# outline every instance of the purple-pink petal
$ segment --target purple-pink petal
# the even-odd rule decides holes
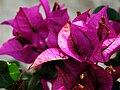
[[[111,55],[115,53],[116,51],[120,50],[120,35],[119,35],[115,38],[108,39],[104,41],[99,43],[94,50],[91,56],[90,60],[93,62],[105,62],[109,61]]]
[[[67,9],[63,9],[65,10],[59,10],[55,11],[50,14],[49,18],[46,18],[46,22],[49,30],[48,36],[46,40],[47,45],[50,47],[58,47],[58,43],[57,42],[58,38],[58,34],[62,28],[67,22],[69,19],[68,12],[67,14]]]
[[[79,24],[80,21],[83,22],[84,24],[86,24],[86,21],[89,15],[89,12],[91,9],[88,10],[85,12],[77,16],[76,18],[71,22],[74,23],[75,25],[83,26],[83,25]],[[78,24],[77,24],[78,21]],[[76,24],[75,24],[76,23]]]
[[[111,24],[113,27],[117,35],[120,33],[120,22],[114,21],[112,21]]]
[[[44,10],[46,14],[46,17],[49,17],[50,12],[50,8],[49,1],[47,0],[40,0],[41,5],[42,5]]]
[[[105,6],[104,8],[97,13],[96,14],[92,14],[91,13],[90,18],[87,19],[88,26],[93,29],[95,30],[97,28],[99,20],[100,21],[101,21],[101,17],[104,17],[105,18],[105,22],[107,25],[108,21],[107,12],[106,13],[108,6]]]
[[[65,72],[63,71],[58,67],[57,66],[58,74],[57,78],[53,84],[52,89],[53,90],[71,90],[77,82],[77,80],[75,76],[70,73],[72,72],[67,71],[69,72]]]
[[[5,25],[3,24],[10,25],[13,27],[14,27],[14,20],[8,20],[1,23],[2,24]]]
[[[91,66],[93,67],[94,71],[93,73],[96,74],[96,79],[99,81],[97,81],[99,85],[98,89],[99,88],[98,90],[111,90],[112,89],[113,81],[111,74],[110,74],[102,68],[96,65]],[[96,84],[95,82],[94,84]],[[92,79],[92,78],[91,77],[91,79]]]
[[[106,28],[103,29],[101,35],[102,33],[101,37],[103,41],[104,38],[104,40],[108,38],[112,38],[117,36],[116,35],[113,28],[112,27],[109,22],[108,19],[106,11],[108,7],[109,6],[105,6],[103,9],[96,14],[91,14],[89,18],[87,19],[87,23],[86,27],[83,28],[85,29],[82,29],[86,34],[94,48],[99,42],[99,40],[100,36],[96,34],[99,32],[98,29],[99,31],[98,27],[99,29],[99,23],[102,22]],[[103,18],[103,22],[102,20]]]
[[[77,54],[83,58],[86,59],[91,56],[91,54],[93,50],[93,48],[90,42],[88,37],[86,36],[84,32],[82,32],[82,31],[78,26],[71,24],[71,28],[70,28],[71,30],[71,34],[73,41],[75,45],[74,49],[75,48],[76,48]]]
[[[76,59],[76,60],[83,61],[84,61],[84,59],[77,55],[79,54],[75,53],[77,52],[75,47],[74,44],[74,43],[70,34],[70,25],[68,22],[61,30],[58,36],[58,44],[61,50],[67,54],[68,55]]]
[[[0,54],[3,55],[4,54],[9,55],[17,59],[18,60],[19,60],[25,63],[32,63],[39,54],[35,51],[34,51],[32,46],[31,45],[27,45],[23,46],[20,44],[18,40],[15,39],[17,38],[13,38],[4,43],[0,49]]]
[[[58,34],[52,26],[49,30],[49,33],[47,38],[46,39],[46,43],[48,47],[52,47],[57,48],[58,47],[57,40]]]
[[[13,29],[13,33],[16,37],[18,34],[19,33],[21,33],[23,36],[24,37],[29,40],[31,39],[33,33],[38,33],[38,31],[40,35],[45,38],[46,37],[48,32],[45,26],[45,24],[41,14],[39,13],[39,9],[40,5],[38,5],[28,8],[20,8],[20,9],[17,14],[15,18],[16,19],[10,20],[3,22],[3,24],[8,24],[12,26],[14,30]],[[43,35],[42,33],[43,31]]]
[[[67,57],[60,49],[56,48],[50,48],[48,49],[47,49],[40,54],[35,60],[31,67],[35,67],[38,66],[43,63],[54,60],[59,60],[63,59],[61,60],[68,59],[68,55]]]
[[[35,6],[30,8],[20,8],[20,9],[16,16],[14,22],[15,20],[14,28],[15,26],[17,30],[18,28],[18,31],[28,33],[38,32],[38,29],[42,26],[39,24],[43,24],[40,22],[43,22],[43,19],[40,13],[39,14],[39,9],[40,5]]]
[[[78,65],[80,66],[76,66],[76,68],[74,64],[69,68],[67,64],[63,70],[61,70],[61,69],[57,67],[58,73],[57,79],[54,82],[52,88],[52,90],[70,90],[68,89],[73,90],[75,89],[79,90],[83,89],[88,90],[111,90],[113,82],[112,75],[102,68],[94,64],[90,64],[86,63],[86,66],[85,63],[77,62],[80,64]],[[84,72],[84,76],[82,78],[81,76]],[[73,63],[71,62],[70,64],[68,60],[69,65]],[[75,73],[73,70],[75,70],[77,70]],[[78,67],[79,69],[78,71],[77,68]],[[87,64],[88,67],[86,67]]]

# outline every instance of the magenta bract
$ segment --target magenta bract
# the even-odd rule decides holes
[[[57,37],[60,30],[67,22],[69,19],[69,17],[67,13],[67,9],[63,9],[59,8],[54,10],[55,11],[50,11],[50,8],[48,0],[40,0],[41,3],[38,5],[28,8],[20,8],[20,9],[17,14],[13,20],[4,21],[2,24],[7,24],[12,26],[13,27],[13,31],[14,39],[11,39],[4,44],[3,45],[0,49],[1,50],[0,54],[5,54],[13,56],[16,59],[21,61],[25,63],[31,63],[36,59],[38,55],[46,49],[50,47],[53,48],[58,47],[57,40],[58,40]],[[42,15],[39,11],[39,10],[42,5],[46,14],[46,18],[44,20],[42,16]],[[9,48],[7,51],[6,48]],[[28,48],[29,46],[29,50]],[[12,44],[9,44],[10,43]]]
[[[68,55],[72,57],[77,60],[82,61],[82,62],[85,61],[89,60],[93,62],[105,62],[109,61],[111,55],[120,49],[120,43],[119,34],[117,37],[114,29],[111,25],[108,19],[106,11],[108,7],[109,6],[105,6],[103,9],[96,14],[89,14],[89,10],[83,13],[78,16],[68,25],[68,23],[62,28],[58,36],[58,42],[59,46],[63,51],[64,52]]]
[[[66,62],[67,64],[64,70],[61,70],[61,69],[57,67],[59,74],[58,72],[58,76],[57,78],[53,84],[52,90],[83,90],[81,89],[90,90],[103,90],[101,89],[107,90],[111,90],[113,81],[112,79],[112,75],[102,68],[94,64],[84,63],[69,60]]]

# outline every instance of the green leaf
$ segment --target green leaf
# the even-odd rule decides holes
[[[16,64],[13,63],[9,63],[4,61],[0,61],[0,82],[3,82],[1,83],[0,84],[0,88],[6,88],[12,84],[17,80],[19,79],[21,73],[20,72]]]
[[[52,79],[55,79],[57,77],[58,73],[57,68],[56,70],[56,66],[60,67],[62,69],[65,67],[64,64],[63,60],[55,60],[57,61],[53,61],[47,62],[42,64],[42,66],[40,70],[41,77],[45,79],[50,79],[48,80]]]
[[[62,69],[65,67],[64,62],[63,60],[54,60],[56,61],[51,61],[43,63],[40,68],[36,68],[35,71],[33,69],[34,72],[31,78],[29,78],[28,87],[28,89],[26,90],[43,90],[41,83],[41,79],[50,80],[55,79],[57,77],[58,73],[57,68],[56,70],[56,66],[60,67]]]
[[[20,75],[21,72],[19,70],[16,64],[15,63],[9,64],[11,63],[8,63],[9,71],[9,73],[12,79],[15,81],[19,79]]]
[[[96,8],[93,12],[93,13],[97,13],[105,6],[100,6]]]
[[[10,63],[15,63],[16,64],[18,68],[23,68],[22,63],[18,60],[13,59],[8,62]]]
[[[107,62],[103,63],[108,66],[111,65],[114,67],[120,66],[120,50],[118,53],[117,51],[115,58],[111,59]]]
[[[34,88],[38,87],[39,83],[40,84],[41,77],[39,73],[40,72],[36,72],[36,74],[35,72],[29,81],[28,85],[28,89],[26,90],[37,90]],[[41,87],[42,89],[42,86]],[[40,90],[41,90],[41,89],[40,88]]]
[[[32,76],[32,73],[26,72],[21,75],[21,79],[25,81],[25,80],[29,80]]]
[[[120,82],[117,81],[113,83],[113,85],[112,90],[120,90]]]
[[[112,8],[108,8],[107,11],[108,18],[109,20],[113,20],[120,21],[120,14]],[[96,8],[93,12],[94,13],[96,13],[100,11],[104,6],[100,6]]]
[[[41,83],[39,82],[37,86],[36,86],[34,90],[44,90],[42,87]]]

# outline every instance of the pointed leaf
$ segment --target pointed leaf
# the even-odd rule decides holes
[[[14,20],[8,20],[1,23],[2,24],[5,25],[3,24],[10,25],[13,27],[14,27]]]
[[[40,31],[45,31],[46,31],[46,32],[46,33],[44,32],[43,32],[44,34],[43,36],[40,32],[41,36],[46,37],[46,36],[47,32],[46,30],[46,29],[43,28],[44,24],[44,21],[41,14],[39,13],[39,9],[40,5],[37,5],[29,8],[27,8],[24,7],[24,8],[21,7],[18,12],[16,16],[13,20],[4,21],[2,24],[8,24],[12,26],[14,30],[13,29],[13,34],[16,36],[18,36],[18,32],[22,34],[22,36],[28,40],[32,40],[31,39],[33,33],[38,33]]]
[[[20,78],[20,74],[21,74],[16,64],[12,63],[4,62],[5,61],[0,61],[0,82],[3,82],[0,84],[0,88],[6,88],[12,84]]]
[[[32,77],[30,79],[28,85],[28,90],[36,90],[36,89],[38,85],[41,85],[40,81],[41,79],[41,77],[39,73],[37,72],[35,73],[34,73]]]
[[[9,71],[9,73],[11,77],[14,81],[18,80],[20,77],[20,72],[16,64],[14,63],[8,63]]]

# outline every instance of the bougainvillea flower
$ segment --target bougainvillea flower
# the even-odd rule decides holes
[[[62,10],[54,11],[53,14],[52,12],[50,17],[46,19],[47,25],[49,29],[49,32],[48,37],[46,41],[46,42],[49,47],[54,47],[52,46],[57,47],[58,47],[58,45],[57,41],[58,39],[57,40],[58,35],[59,32],[62,28],[67,22],[69,19],[67,12],[67,9]]]
[[[40,5],[38,5],[28,8],[20,8],[20,9],[17,14],[16,17],[12,20],[6,21],[1,24],[8,24],[12,26],[14,30],[13,29],[13,34],[14,36],[18,36],[18,33],[21,33],[23,37],[29,40],[32,38],[32,34],[39,33],[40,33],[41,37],[45,37],[44,38],[46,37],[48,32],[45,26],[44,21],[41,14],[39,12]]]
[[[52,11],[49,11],[50,8],[48,4],[49,4],[48,0],[44,0],[44,1],[41,0],[41,3],[38,5],[28,8],[20,8],[16,16],[13,20],[9,20],[2,23],[3,24],[7,24],[12,26],[13,28],[13,32],[14,38],[9,40],[4,44],[3,45],[0,49],[0,54],[5,54],[13,56],[16,59],[26,63],[32,63],[39,54],[46,49],[50,47],[58,47],[57,40],[57,36],[60,30],[68,20],[69,18],[68,13],[67,15],[67,10],[65,9],[56,10],[51,12]],[[47,17],[44,20],[39,10],[40,6],[43,6],[46,13],[46,15]],[[25,49],[29,47],[31,49]],[[8,51],[6,48],[8,48],[9,47]],[[49,12],[50,14],[47,14]],[[49,15],[48,17],[47,15]],[[48,43],[49,41],[49,45]],[[10,43],[12,44],[9,44]],[[32,57],[29,57],[30,56]]]
[[[61,70],[61,69],[57,67],[58,71],[58,76],[56,80],[54,82],[52,88],[52,90],[111,90],[113,82],[112,77],[112,75],[102,68],[94,64],[91,64],[83,62],[78,62],[73,60],[71,61],[70,60],[66,61],[67,64],[65,68],[63,69],[65,70]]]
[[[67,22],[69,19],[68,12],[67,14],[67,9],[63,9],[56,1],[53,7],[53,9],[54,10],[50,11],[50,6],[48,0],[40,0],[41,3],[43,7],[46,14],[46,19],[45,19],[47,26],[49,30],[49,32],[48,36],[46,40],[46,44],[50,47],[58,47],[57,41],[58,39],[57,40],[58,34],[59,32],[62,28]]]
[[[77,52],[75,47],[74,46],[74,42],[72,41],[72,37],[70,35],[70,25],[68,22],[61,30],[58,36],[58,42],[59,46],[63,51],[64,52],[68,55],[78,60],[84,61],[82,60],[85,60],[80,57],[79,56],[76,52]]]
[[[68,55],[80,61],[91,60],[89,61],[96,62],[107,62],[112,54],[119,50],[120,46],[119,35],[117,37],[113,28],[109,22],[108,19],[106,11],[108,7],[109,6],[106,6],[100,11],[96,14],[89,14],[89,10],[77,16],[71,23],[67,23],[61,30],[58,36],[58,42],[59,46],[63,51],[64,52]],[[81,59],[82,58],[84,59]]]
[[[12,26],[13,28],[13,32],[14,38],[9,40],[4,44],[3,45],[0,49],[1,50],[0,54],[5,54],[10,55],[19,60],[26,63],[30,63],[34,61],[35,59],[39,54],[40,53],[44,50],[46,46],[45,45],[43,38],[45,38],[46,37],[48,32],[44,24],[43,18],[42,17],[40,13],[39,14],[39,9],[40,5],[36,5],[36,6],[29,8],[20,8],[20,9],[15,18],[15,19],[3,22],[2,24],[8,24]],[[9,49],[6,49],[7,48]]]
[[[111,65],[107,67],[106,70],[107,71],[112,75],[114,83],[118,78],[119,80],[120,77],[120,66],[114,67],[112,67]]]

